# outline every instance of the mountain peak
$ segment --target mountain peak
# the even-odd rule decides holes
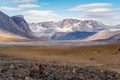
[[[22,15],[16,15],[11,17],[16,17],[24,19],[24,16]]]
[[[23,37],[32,38],[33,37],[31,33],[30,35],[30,31],[29,27],[27,23],[24,19],[23,16],[16,16],[10,17],[4,13],[0,11],[0,30],[3,30],[12,34],[18,35]],[[28,29],[29,29],[29,30],[25,30]]]
[[[16,24],[18,24],[19,27],[24,30],[28,33],[31,33],[31,31],[27,22],[25,21],[24,16],[20,15],[15,15],[17,16],[13,16],[11,17]]]

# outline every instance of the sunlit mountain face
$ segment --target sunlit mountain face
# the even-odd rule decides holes
[[[86,39],[84,40],[93,40],[106,39],[111,37],[115,35],[119,35],[120,33],[120,28],[119,30],[120,26],[119,25],[113,26],[109,26],[97,21],[93,20],[83,20],[85,21],[74,19],[64,19],[63,21],[55,22],[45,22],[33,23],[29,24],[30,28],[35,36],[42,39],[55,40],[75,40],[77,39],[82,40]]]

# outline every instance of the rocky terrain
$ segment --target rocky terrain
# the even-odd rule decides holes
[[[71,65],[72,64],[64,65],[55,63],[57,62],[52,62],[46,63],[46,62],[33,59],[29,59],[29,60],[27,59],[17,58],[13,56],[9,56],[4,54],[0,54],[0,80],[120,80],[120,74],[117,73],[112,71],[106,70],[104,70],[98,69],[92,66],[85,67],[84,65],[84,67],[81,65],[77,65],[77,66],[73,64]]]

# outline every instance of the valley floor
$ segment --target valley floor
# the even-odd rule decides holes
[[[90,80],[89,77],[92,80],[119,80],[118,77],[119,77],[117,73],[120,73],[120,44],[116,43],[112,44],[94,45],[81,46],[79,45],[51,45],[31,46],[14,46],[16,45],[10,46],[1,46],[0,49],[0,66],[1,64],[0,71],[1,71],[0,76],[1,78],[2,76],[3,80],[7,80],[4,78],[7,76],[9,76],[9,78],[15,78],[12,80],[21,80],[19,79],[15,79],[17,78],[13,76],[17,76],[18,77],[22,76],[22,78],[20,79],[26,78],[35,78],[38,80]],[[43,67],[43,69],[39,68],[41,67],[37,65],[42,65]],[[31,68],[35,66],[35,69]],[[32,74],[35,72],[36,75]],[[33,80],[31,79],[25,79],[28,80]],[[15,75],[10,75],[12,73]],[[38,75],[39,73],[41,76],[41,77]],[[29,72],[24,72],[24,71],[28,71]],[[21,73],[25,73],[26,74],[21,74]],[[40,71],[43,70],[42,72]],[[7,74],[9,75],[4,75]],[[75,78],[77,79],[72,79]],[[81,76],[82,74],[82,78]]]

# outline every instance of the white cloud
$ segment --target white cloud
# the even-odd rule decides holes
[[[3,11],[7,11],[8,12],[21,10],[21,11],[25,8],[37,8],[41,6],[35,4],[31,4],[27,3],[28,4],[19,4],[16,8],[3,6],[4,7],[0,7],[0,10]]]
[[[96,9],[91,9],[86,11],[86,12],[93,13],[108,13],[120,11],[120,8],[116,9],[112,9],[104,8],[94,8]]]
[[[109,3],[93,3],[89,4],[85,4],[76,6],[68,10],[70,11],[74,11],[87,10],[95,8],[102,8],[107,7],[113,5]]]
[[[41,6],[34,4],[21,4],[17,6],[19,7],[17,8],[36,8]]]
[[[17,11],[21,9],[9,7],[0,7],[0,10],[3,11]]]
[[[120,23],[119,20],[120,22],[120,16],[119,18],[120,15],[116,13],[93,13],[95,14],[91,13],[87,13],[78,17],[80,18],[78,19],[89,20],[96,20],[101,22],[107,25],[111,25],[109,26],[114,25],[115,25]]]
[[[52,12],[54,11],[48,10],[44,11],[38,10],[28,10],[30,11],[23,12],[23,14],[34,15],[35,14],[36,15],[49,16],[55,16],[56,14]]]
[[[72,12],[73,11],[79,11],[83,14],[79,16],[79,19],[86,20],[84,19],[91,20],[97,20],[105,24],[110,25],[114,25],[120,23],[119,20],[120,22],[120,17],[119,12],[120,14],[120,8],[110,8],[113,7],[113,4],[107,3],[90,3],[92,4],[87,4],[79,5],[68,10]]]
[[[30,10],[25,12],[21,13],[24,15],[25,15],[26,20],[30,22],[38,22],[51,21],[57,21],[61,19],[62,19],[62,17],[54,13],[53,11],[49,10],[42,11],[40,10]]]
[[[35,2],[37,0],[11,0],[15,3],[28,3]]]
[[[116,14],[114,13],[93,13],[95,14],[91,13],[87,13],[85,14],[80,16],[83,18],[87,19],[88,18],[101,19],[106,19],[110,18],[114,15]]]

